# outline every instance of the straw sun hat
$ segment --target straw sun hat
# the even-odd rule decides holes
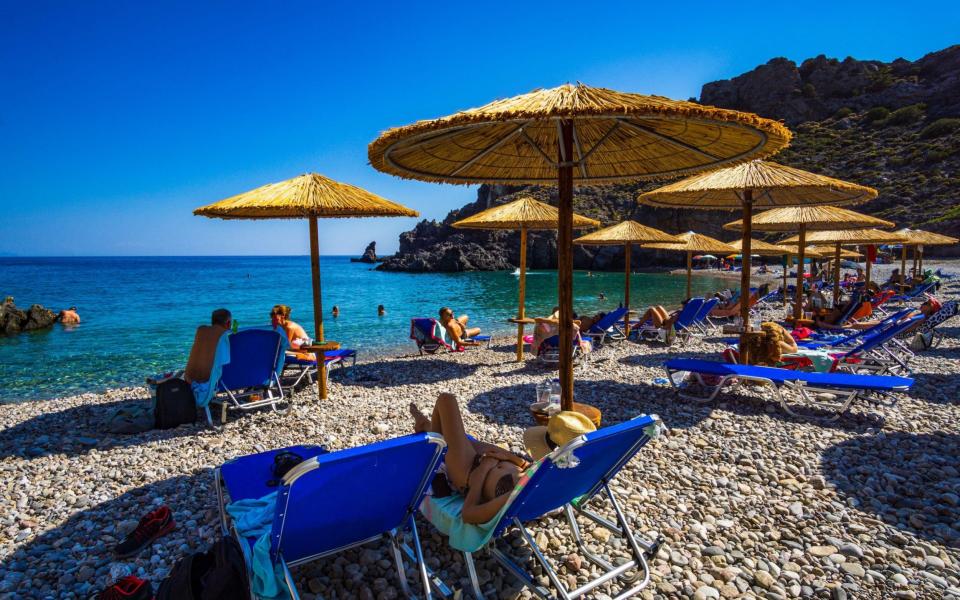
[[[524,446],[534,460],[539,460],[557,448],[582,435],[596,430],[594,423],[587,417],[579,412],[571,411],[562,411],[550,417],[547,426],[537,426],[526,429],[523,435]]]

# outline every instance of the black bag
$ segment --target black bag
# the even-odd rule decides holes
[[[160,585],[154,600],[249,600],[248,578],[242,552],[238,542],[232,537],[228,536],[214,543],[207,552],[196,553],[180,559],[174,566],[169,575]]]
[[[195,399],[190,384],[182,379],[172,378],[157,384],[155,408],[155,427],[159,429],[168,429],[184,424],[194,423],[197,419],[197,411]]]

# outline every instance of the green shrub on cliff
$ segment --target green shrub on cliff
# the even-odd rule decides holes
[[[960,128],[960,119],[956,118],[941,118],[927,125],[920,133],[920,138],[929,139],[940,137],[948,134]]]
[[[884,125],[907,125],[921,120],[924,116],[925,105],[921,104],[915,104],[900,108],[892,112],[886,120]]]

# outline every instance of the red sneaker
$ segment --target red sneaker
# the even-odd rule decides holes
[[[169,507],[165,505],[149,513],[140,520],[136,528],[121,542],[115,547],[115,554],[121,558],[135,555],[158,538],[173,530],[176,526]]]
[[[150,583],[133,575],[122,578],[98,593],[90,596],[90,600],[151,600],[153,597],[153,591]]]

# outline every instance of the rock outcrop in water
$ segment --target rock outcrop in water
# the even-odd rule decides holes
[[[819,56],[797,64],[781,57],[733,79],[708,83],[702,88],[701,103],[744,110],[787,122],[796,134],[791,146],[774,157],[777,162],[875,187],[880,197],[855,209],[909,226],[960,237],[960,61],[960,46],[953,46],[912,62],[901,59],[889,63],[849,58],[840,60]],[[452,222],[526,194],[556,205],[556,188],[481,186],[476,201],[450,213],[443,221],[422,221],[412,230],[401,234],[399,252],[380,265],[379,269],[403,271],[450,271],[514,269],[519,263],[519,232],[454,230]],[[629,218],[670,232],[695,231],[725,240],[735,237],[720,226],[738,216],[730,212],[654,209],[636,204],[636,195],[663,183],[632,183],[575,188],[574,211],[610,225]],[[574,265],[579,269],[623,269],[623,250],[619,247],[575,247]],[[551,232],[530,233],[529,268],[556,268],[556,235]],[[634,250],[636,268],[681,264],[682,254]],[[960,255],[960,246],[926,248],[927,255]]]
[[[358,258],[350,258],[351,262],[371,263],[371,264],[379,262],[376,252],[376,242],[372,241],[367,246],[362,256]]]
[[[57,315],[52,311],[38,304],[34,304],[26,311],[18,308],[13,302],[13,298],[7,297],[0,306],[0,335],[13,335],[23,332],[37,330],[51,327],[56,321]]]

